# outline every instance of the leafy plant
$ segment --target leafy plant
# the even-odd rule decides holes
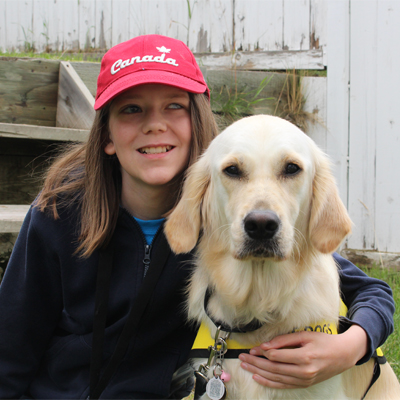
[[[24,51],[27,52],[34,52],[35,50],[33,38],[33,31],[29,29],[28,28],[27,33],[22,25],[21,27],[23,32],[24,38]],[[28,35],[29,33],[31,37],[31,40],[29,40]]]
[[[274,100],[273,97],[264,98],[259,96],[263,90],[269,83],[273,76],[266,76],[260,83],[258,87],[250,91],[238,90],[237,84],[233,87],[223,85],[219,91],[214,90],[211,94],[211,107],[215,110],[215,114],[219,115],[223,120],[218,121],[220,124],[227,125],[244,116],[252,115],[255,106],[259,103],[269,100]]]
[[[47,25],[46,21],[43,21],[44,32],[41,32],[41,36],[42,34],[45,38],[46,42],[46,46],[45,50],[48,54],[51,50],[51,48],[49,46],[49,42],[50,38],[48,34],[48,23]]]
[[[305,132],[307,132],[310,123],[321,123],[321,122],[316,114],[305,111],[304,107],[306,100],[304,93],[302,82],[302,78],[294,68],[291,72],[287,72],[286,79],[276,105],[275,113],[274,114],[293,123]]]

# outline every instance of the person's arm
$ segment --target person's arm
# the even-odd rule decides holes
[[[348,309],[347,318],[342,318],[340,325],[340,332],[345,332],[351,325],[356,324],[362,327],[366,333],[368,338],[368,347],[367,351],[362,358],[358,360],[357,364],[359,365],[369,360],[376,349],[383,344],[391,333],[393,332],[394,326],[393,318],[395,307],[391,289],[386,282],[370,277],[350,262],[339,255],[335,252],[334,257],[339,267],[340,277],[341,296]]]
[[[307,387],[330,378],[358,364],[368,361],[377,347],[382,344],[393,330],[394,301],[390,287],[384,282],[369,277],[351,263],[338,255],[333,254],[340,270],[340,274],[342,297],[349,310],[347,318],[342,320],[340,333],[336,335],[329,335],[317,332],[301,332],[279,336],[253,349],[250,354],[241,354],[242,367],[252,373],[255,380],[262,385],[274,388],[296,388]]]
[[[26,393],[43,357],[61,313],[62,307],[62,289],[60,281],[60,272],[56,257],[51,252],[51,244],[44,242],[44,238],[36,230],[34,214],[39,215],[37,210],[31,208],[26,217],[13,250],[11,257],[0,286],[0,398],[19,398]]]

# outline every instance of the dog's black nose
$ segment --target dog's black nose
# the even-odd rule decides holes
[[[266,239],[271,239],[278,232],[280,224],[280,220],[276,213],[272,211],[252,211],[245,217],[244,222],[244,228],[246,232],[250,238],[259,240]]]

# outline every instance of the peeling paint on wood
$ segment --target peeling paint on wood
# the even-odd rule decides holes
[[[189,13],[187,0],[95,0],[65,1],[27,0],[25,1],[2,1],[4,12],[0,19],[0,40],[0,49],[9,51],[17,49],[21,51],[34,47],[39,52],[48,50],[57,51],[99,49],[109,48],[114,45],[135,36],[148,33],[157,33],[174,37],[183,41],[195,52],[223,52],[235,50],[247,51],[306,50],[311,49],[310,15],[317,15],[322,20],[321,24],[313,26],[315,37],[321,38],[323,26],[326,16],[320,0],[233,0],[191,1]],[[320,46],[325,44],[320,40]]]

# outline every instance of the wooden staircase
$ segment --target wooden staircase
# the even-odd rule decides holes
[[[54,150],[47,150],[65,142],[81,142],[87,139],[95,114],[93,109],[97,77],[100,70],[100,63],[74,63],[34,59],[20,59],[0,57],[0,86],[4,91],[0,105],[0,256],[11,250],[31,203],[40,189],[39,180],[30,178],[30,166],[40,159],[42,164],[46,164],[46,160],[54,154]]]

